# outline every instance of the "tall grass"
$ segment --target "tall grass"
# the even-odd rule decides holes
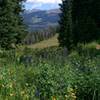
[[[16,50],[6,51],[1,51],[0,54],[0,99],[3,100],[99,100],[100,96],[100,51],[93,48],[80,48],[76,51],[71,52],[70,55],[66,48],[62,49],[63,48],[53,47],[52,48],[48,48],[40,50],[39,49],[35,50],[26,48],[21,52]]]

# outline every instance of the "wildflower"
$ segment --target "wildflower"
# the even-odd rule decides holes
[[[100,45],[97,45],[96,48],[98,50],[100,50]]]
[[[69,92],[73,92],[73,89],[71,88],[69,88]]]
[[[13,70],[11,70],[13,69],[9,70],[9,74],[12,75],[13,74]]]
[[[21,95],[24,95],[25,93],[25,91],[21,91]]]
[[[2,86],[3,87],[5,87],[3,83]]]
[[[13,86],[12,82],[9,86],[11,89]]]
[[[14,96],[13,92],[12,94],[11,92],[10,96]]]
[[[65,95],[66,98],[69,98],[67,97],[69,96]]]
[[[75,93],[71,93],[72,96],[75,96]]]
[[[56,100],[56,97],[54,95],[52,100]]]
[[[76,100],[77,97],[74,95],[71,97],[75,100]]]
[[[26,93],[25,98],[28,99],[29,99],[29,97]]]
[[[28,83],[26,83],[26,86],[28,86]]]
[[[76,98],[76,93],[74,89],[70,87],[68,89],[68,96],[65,98],[71,98],[71,100],[76,100],[77,96]]]

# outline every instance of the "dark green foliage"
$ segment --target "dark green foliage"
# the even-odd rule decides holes
[[[100,11],[100,1],[96,0],[83,0],[85,1],[79,0],[75,0],[73,1],[72,14],[73,26],[73,30],[74,40],[76,44],[80,42],[83,43],[90,42],[95,40],[100,39],[100,24],[99,26],[100,20],[99,21]]]
[[[100,63],[98,62],[100,58],[98,57],[92,58],[88,56],[84,55],[85,56],[80,56],[76,55],[75,57],[75,54],[73,59],[71,56],[71,62],[74,69],[75,67],[75,70],[74,70],[77,75],[75,78],[76,78],[75,85],[76,83],[77,88],[77,92],[76,94],[78,98],[78,100],[99,100],[100,94],[99,88],[100,88],[98,84],[100,84],[100,79],[99,77],[100,73],[99,75],[100,67],[99,69]],[[92,56],[91,54],[90,56]]]
[[[60,43],[60,46],[64,46],[62,47],[67,46],[68,49],[71,49],[72,47],[73,42],[72,27],[72,13],[71,15],[72,7],[71,9],[72,5],[71,7],[72,3],[72,0],[63,0],[63,3],[60,5],[61,7],[62,14],[61,12],[60,17],[60,21],[59,22],[60,26],[59,33],[60,33],[58,38]]]
[[[20,14],[22,11],[22,1],[24,0],[3,0],[0,4],[0,47],[5,48],[10,48],[17,43],[21,42],[22,39],[25,34],[25,29],[23,24],[22,23],[22,19]]]
[[[66,57],[62,56],[63,49],[54,47],[55,48],[50,48],[41,50],[25,49],[21,54],[21,51],[11,51],[13,50],[7,51],[0,51],[0,78],[0,90],[1,100],[5,100],[5,98],[16,98],[16,100],[25,100],[27,97],[27,100],[55,100],[53,99],[62,100],[99,100],[100,96],[100,51],[92,48],[80,48],[80,51],[75,51],[70,54]],[[20,56],[24,56],[26,55],[31,55],[33,60],[32,64],[29,64],[26,68],[24,64],[20,63],[18,63]],[[41,54],[45,53],[46,51],[48,57],[46,58],[41,58],[39,54],[41,53]],[[12,59],[9,59],[9,55],[10,57]],[[60,60],[57,58],[61,58]]]
[[[62,13],[60,17],[60,23],[59,21],[60,26],[59,35],[59,39],[58,37],[61,46],[66,46],[69,50],[72,46],[72,48],[77,46],[78,43],[85,43],[97,40],[100,40],[100,1],[98,0],[82,0],[84,1],[80,0],[64,0],[63,3],[62,5],[61,3],[61,9]]]

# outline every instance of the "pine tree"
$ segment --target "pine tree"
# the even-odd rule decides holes
[[[94,40],[100,39],[100,27],[98,27],[99,24],[98,23],[100,22],[99,20],[100,16],[99,18],[100,14],[100,1],[98,0],[82,0],[84,1],[80,0],[73,0],[72,14],[73,26],[74,26],[73,29],[74,39],[74,43],[76,42],[77,45],[80,41],[80,43],[85,43],[90,42]],[[99,19],[98,20],[98,21],[95,20]]]
[[[58,41],[59,39],[60,46],[64,47],[68,47],[66,48],[71,49],[73,44],[73,40],[72,27],[72,0],[63,0],[62,3],[63,4],[60,4],[61,9],[60,7],[60,9],[62,13],[61,12],[60,17],[59,26],[60,24],[59,34]]]
[[[61,6],[60,4],[61,10],[61,12],[59,24],[60,26],[59,35],[58,39],[59,39],[60,46],[65,46],[69,49],[70,49],[77,46],[79,42],[80,43],[86,43],[99,39],[100,41],[100,0],[63,0]]]
[[[19,40],[21,43],[22,35],[24,35],[26,31],[25,30],[21,16],[21,14],[20,14],[22,11],[22,1],[24,0],[2,0],[0,3],[0,47],[5,48],[7,49],[12,47],[12,43],[13,44],[15,45]]]

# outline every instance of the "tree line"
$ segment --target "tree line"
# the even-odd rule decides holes
[[[60,9],[62,13],[60,15],[60,19],[59,23],[60,27],[59,31],[59,35],[58,39],[59,39],[60,46],[64,47],[64,46],[68,48],[69,49],[71,49],[75,47],[80,43],[85,43],[83,44],[93,41],[100,40],[100,0],[63,0],[62,3],[61,5],[60,3]]]
[[[55,35],[56,33],[56,27],[49,26],[48,29],[43,30],[43,29],[36,31],[30,32],[26,30],[28,30],[26,26],[23,23],[23,19],[21,15],[21,12],[22,14],[24,10],[23,3],[27,0],[0,0],[0,48],[10,49],[12,48],[16,48],[16,45],[19,44],[31,44],[41,41],[45,39],[47,39]]]
[[[22,20],[21,13],[23,12],[23,8],[22,6],[24,5],[22,5],[25,0],[0,0],[0,47],[3,48],[7,48],[5,49],[11,48],[16,44],[22,43],[21,42],[23,39],[26,33],[27,32],[23,23],[23,18]]]
[[[23,42],[24,44],[29,45],[42,41],[50,38],[56,35],[54,34],[57,34],[57,28],[58,30],[57,26],[53,27],[55,26],[49,26],[48,28],[44,29],[37,30],[32,32],[29,32],[26,36]]]
[[[60,4],[60,8],[61,12],[60,16],[58,34],[59,32],[59,36],[58,38],[60,46],[65,47],[67,47],[69,50],[75,47],[80,43],[86,43],[97,40],[100,40],[100,0],[62,0],[62,4]],[[26,35],[28,32],[24,24],[23,23],[23,17],[22,19],[21,14],[23,11],[23,2],[25,2],[25,0],[0,0],[0,47],[3,48],[7,48],[5,49],[11,48],[17,44],[22,43],[25,39]],[[41,34],[39,34],[37,35],[38,32],[34,32],[36,33],[34,36],[38,37],[40,41],[42,39]],[[32,34],[30,34],[26,36],[29,36],[28,40],[29,40],[31,36],[31,42],[34,42],[32,37]],[[50,35],[46,36],[49,37],[49,36]],[[46,35],[45,33],[44,35]]]

